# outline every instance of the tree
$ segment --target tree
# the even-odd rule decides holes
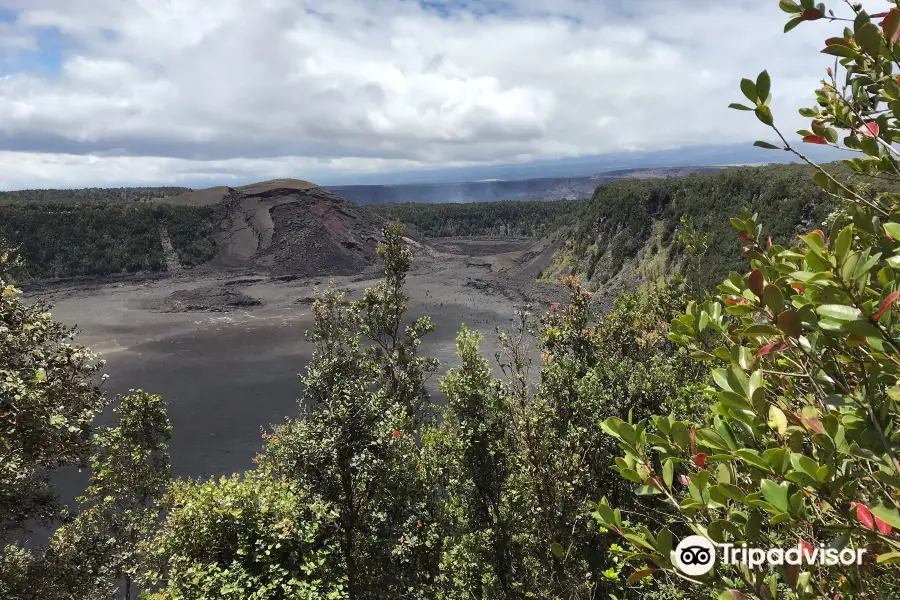
[[[682,408],[680,389],[705,377],[705,367],[692,365],[658,329],[672,315],[681,298],[668,287],[619,298],[615,311],[600,318],[590,308],[592,295],[581,289],[576,277],[565,278],[571,294],[568,306],[554,305],[537,320],[522,311],[513,330],[501,334],[496,366],[502,377],[494,379],[489,362],[479,354],[480,336],[464,327],[457,340],[460,363],[440,381],[447,400],[443,420],[426,430],[422,466],[440,490],[439,524],[442,553],[437,590],[438,598],[593,598],[617,588],[617,566],[608,559],[608,542],[589,518],[591,500],[599,493],[614,496],[631,506],[634,502],[630,489],[610,479],[602,460],[616,447],[595,425],[606,416],[649,415],[665,406]],[[539,350],[540,371],[532,362]]]
[[[894,70],[900,51],[900,4],[874,17],[855,4],[848,19],[833,15],[824,5],[786,0],[779,5],[792,16],[787,29],[819,19],[851,23],[841,37],[828,38],[824,53],[838,57],[817,95],[817,106],[800,112],[813,120],[811,129],[798,132],[806,143],[834,145],[861,154],[842,162],[860,176],[846,179],[808,160],[778,129],[771,111],[770,78],[764,71],[754,82],[745,78],[740,87],[754,106],[732,105],[735,109],[751,111],[779,137],[784,149],[811,163],[817,184],[840,203],[827,232],[815,229],[789,248],[765,240],[758,216],[746,212],[731,221],[742,241],[750,269],[744,276],[733,272],[710,301],[689,303],[686,312],[672,322],[671,339],[686,348],[694,358],[712,363],[716,398],[708,418],[692,422],[662,415],[639,421],[610,418],[603,424],[625,455],[616,459],[616,471],[644,492],[660,498],[669,522],[663,527],[646,525],[648,513],[628,519],[604,500],[596,505],[596,521],[622,536],[632,549],[625,557],[639,566],[632,580],[666,574],[688,580],[696,591],[707,587],[724,598],[873,598],[894,591],[900,581],[893,563],[900,562],[900,462],[898,458],[900,339],[895,303],[900,297],[900,196],[884,190],[900,172],[900,153],[892,146],[900,128],[900,91]],[[718,565],[710,574],[691,578],[676,570],[672,553],[673,536],[694,533],[715,542],[773,548],[799,545],[802,564],[762,568]],[[852,566],[810,564],[822,548],[866,550],[863,563]],[[779,148],[766,142],[756,142],[763,148]]]
[[[428,598],[437,561],[428,491],[420,475],[416,425],[428,409],[425,382],[436,367],[436,361],[417,355],[421,338],[434,327],[427,316],[404,326],[407,301],[403,286],[412,258],[398,225],[389,225],[377,250],[384,262],[384,279],[365,292],[361,300],[348,304],[332,283],[314,302],[315,326],[307,335],[315,350],[302,380],[305,386],[300,417],[288,420],[268,435],[265,450],[258,458],[258,472],[236,480],[178,485],[167,503],[171,508],[164,529],[152,545],[158,559],[147,580],[167,583],[161,598],[180,598],[192,589],[206,597],[239,597],[253,589],[255,598],[309,597],[313,590],[324,597],[356,599]],[[282,540],[274,516],[251,507],[257,497],[273,509],[301,539]],[[216,553],[196,544],[197,538],[215,541]],[[208,506],[213,515],[187,527]],[[237,507],[231,516],[221,507]],[[276,548],[265,546],[275,539]]]
[[[106,400],[92,380],[103,366],[88,349],[68,343],[73,339],[74,331],[52,320],[46,304],[38,302],[28,305],[21,300],[21,291],[7,281],[22,263],[4,246],[0,251],[0,333],[2,340],[0,395],[0,535],[7,541],[14,533],[26,531],[28,523],[46,524],[55,519],[59,506],[50,481],[50,474],[60,467],[70,465],[86,466],[91,447],[91,424],[94,416],[106,406]]]
[[[52,319],[44,302],[24,303],[19,290],[7,282],[19,263],[5,246],[0,255],[0,442],[0,597],[14,599],[113,598],[121,578],[128,579],[134,573],[136,544],[153,521],[152,502],[169,475],[164,442],[169,432],[162,399],[139,392],[122,398],[116,410],[120,418],[118,427],[94,430],[93,420],[107,405],[107,400],[93,381],[103,364],[87,349],[70,343],[75,332]],[[92,473],[84,510],[73,516],[63,509],[50,477],[62,466],[87,467],[90,462]],[[32,535],[37,528],[54,531],[49,547],[38,547]]]
[[[162,397],[132,390],[130,394],[120,398],[115,410],[119,419],[116,428],[100,427],[95,436],[95,450],[91,462],[91,480],[84,496],[80,498],[82,509],[72,522],[55,531],[48,560],[50,569],[60,583],[60,596],[73,595],[85,600],[91,599],[114,598],[120,583],[124,581],[124,598],[130,600],[132,588],[142,558],[139,546],[155,527],[159,514],[159,501],[171,481],[166,441],[170,438],[170,427]]]

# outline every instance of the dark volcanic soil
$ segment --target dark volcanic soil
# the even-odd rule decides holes
[[[214,284],[201,288],[175,291],[164,298],[157,300],[155,299],[147,303],[147,308],[161,312],[229,312],[243,308],[249,308],[262,305],[261,301],[246,294],[235,288],[235,285],[219,284]]]
[[[170,445],[174,475],[188,477],[228,474],[251,467],[253,457],[261,447],[260,431],[298,412],[296,401],[302,391],[298,376],[312,355],[303,333],[313,325],[310,301],[315,286],[325,287],[329,278],[280,277],[267,272],[249,270],[242,272],[186,272],[170,278],[120,282],[106,286],[74,284],[30,292],[30,296],[43,295],[55,304],[53,316],[82,330],[77,341],[99,352],[107,362],[107,393],[116,394],[139,388],[165,396],[174,430]],[[437,248],[415,245],[413,270],[408,279],[411,318],[429,314],[437,326],[422,345],[422,352],[440,359],[442,372],[456,364],[455,338],[462,323],[484,334],[483,352],[492,362],[497,338],[495,328],[510,326],[516,308],[532,303],[540,308],[565,298],[565,291],[556,286],[537,285],[531,277],[518,275],[520,267],[535,253],[530,240],[447,240]],[[373,275],[357,274],[333,278],[353,299],[374,282]],[[436,379],[429,384],[437,397]]]

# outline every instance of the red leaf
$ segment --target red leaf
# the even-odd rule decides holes
[[[690,432],[689,436],[690,442],[690,448],[691,454],[695,455],[697,454],[696,443],[696,432],[695,427],[692,426]]]
[[[757,355],[758,357],[762,357],[767,355],[771,353],[778,353],[783,351],[789,348],[788,344],[778,343],[761,347]]]
[[[892,530],[892,526],[889,524],[876,517],[875,520],[876,527],[881,534],[886,536],[891,534]]]
[[[880,12],[882,13],[877,13],[869,16],[872,18],[883,18],[887,16],[888,16],[889,12]]]
[[[807,9],[802,12],[801,16],[804,20],[809,21],[819,20],[825,16],[820,10],[816,9]]]
[[[787,569],[788,578],[788,582],[791,588],[796,586],[799,573],[799,565],[788,564]]]
[[[746,242],[752,241],[749,235],[745,232],[740,232],[738,235],[739,239]]]
[[[802,553],[806,556],[811,557],[813,553],[813,547],[810,543],[805,540],[801,538],[799,541],[799,544],[802,549]]]
[[[885,37],[889,43],[896,43],[900,38],[900,10],[899,11],[896,7],[887,13],[881,13],[875,16],[885,16],[881,24]]]
[[[877,320],[881,318],[889,309],[894,302],[900,297],[900,292],[893,292],[886,297],[881,306],[879,311],[874,315],[874,319]]]
[[[792,288],[798,292],[801,293],[805,292],[807,288],[805,286],[797,284],[792,284]]]
[[[627,583],[633,583],[637,581],[647,577],[660,570],[656,568],[649,568],[641,570],[635,572],[627,578]]]
[[[769,236],[767,240],[767,249],[771,249],[773,244],[772,241],[771,236]]]
[[[694,461],[697,466],[701,468],[705,468],[708,455],[704,453],[699,453],[694,456]]]
[[[821,421],[817,418],[811,417],[803,417],[803,421],[806,426],[813,431],[820,434],[825,434],[825,431]]]
[[[678,478],[682,485],[686,486],[686,487],[690,485],[690,481],[688,477],[682,474],[679,474]]]
[[[857,518],[863,525],[868,530],[874,531],[875,527],[874,518],[868,507],[861,503],[856,503],[856,514]]]
[[[748,283],[749,288],[757,297],[762,298],[762,294],[765,282],[763,275],[759,269],[754,269],[749,276]]]
[[[880,131],[879,125],[873,121],[869,121],[859,126],[856,130],[858,133],[864,137],[876,137],[879,135]]]
[[[817,144],[822,145],[826,145],[829,143],[823,137],[814,135],[809,135],[811,136],[806,136],[801,139],[805,143]]]
[[[824,233],[819,229],[816,229],[811,232],[811,234],[817,234],[820,238],[822,242],[822,243],[823,248],[826,244],[826,237]]]

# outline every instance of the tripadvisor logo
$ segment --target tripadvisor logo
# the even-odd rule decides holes
[[[751,570],[766,565],[776,566],[805,564],[810,565],[835,566],[839,564],[845,566],[862,564],[865,549],[817,547],[801,541],[796,547],[786,548],[775,548],[767,550],[729,543],[715,544],[703,536],[693,535],[683,539],[673,552],[672,558],[675,565],[680,571],[689,576],[699,576],[708,573],[713,567],[717,559],[716,554],[718,549],[721,562],[727,565],[744,565]]]
[[[674,564],[685,574],[691,576],[698,576],[706,574],[712,569],[716,559],[715,552],[715,545],[705,537],[696,535],[683,538],[674,551]]]

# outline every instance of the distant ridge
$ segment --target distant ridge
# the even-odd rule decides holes
[[[191,191],[174,196],[167,197],[161,200],[168,204],[200,206],[214,205],[224,201],[232,194],[237,193],[251,196],[279,190],[289,191],[294,190],[301,191],[319,187],[314,184],[304,180],[285,178],[265,181],[233,188],[226,186],[218,186],[205,189]]]
[[[425,203],[429,204],[481,202],[511,200],[575,200],[589,198],[599,185],[623,179],[644,179],[674,177],[715,172],[724,168],[716,166],[672,166],[668,167],[624,169],[577,177],[561,178],[541,178],[518,180],[503,180],[495,179],[475,181],[466,183],[441,183],[417,184],[328,186],[328,189],[358,204]]]

